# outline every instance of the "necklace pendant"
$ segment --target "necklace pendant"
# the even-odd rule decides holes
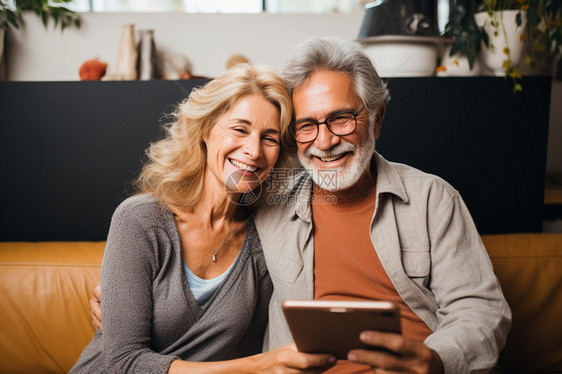
[[[215,254],[213,252],[212,260],[213,262],[217,262],[217,259]]]

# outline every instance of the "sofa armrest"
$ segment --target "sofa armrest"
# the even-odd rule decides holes
[[[0,373],[65,373],[70,369],[94,334],[94,329],[90,321],[88,301],[95,286],[99,280],[99,271],[105,244],[104,242],[43,242],[35,243],[13,242],[2,242],[0,246],[0,314]]]
[[[506,346],[500,355],[499,363],[507,373],[550,372],[562,372],[562,234],[544,234],[511,234],[482,236],[506,299],[512,310],[513,318],[512,328],[508,336]]]

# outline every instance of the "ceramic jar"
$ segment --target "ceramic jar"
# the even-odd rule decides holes
[[[430,76],[434,75],[437,64],[438,56],[438,44],[441,38],[435,37],[412,36],[400,35],[382,35],[360,39],[366,54],[370,57],[379,75],[386,78],[397,77],[415,77]]]
[[[140,80],[150,80],[155,78],[155,57],[154,30],[140,30],[139,33],[138,56],[138,72]]]
[[[484,28],[489,37],[489,48],[482,44],[481,55],[481,60],[484,67],[488,69],[496,76],[504,76],[505,72],[503,64],[508,57],[504,51],[508,47],[513,65],[519,66],[523,59],[525,43],[520,36],[524,33],[523,25],[518,26],[516,20],[519,10],[494,11],[492,18],[487,12],[480,12],[475,14],[475,20],[478,26]],[[492,23],[498,24],[500,26],[495,28]],[[523,13],[523,20],[526,14]]]
[[[138,55],[136,45],[135,47],[134,32],[134,24],[123,24],[117,62],[116,67],[116,74],[118,79],[127,80],[133,80],[137,79],[137,59]]]

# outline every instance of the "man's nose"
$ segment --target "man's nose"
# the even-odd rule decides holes
[[[338,135],[334,135],[328,128],[327,124],[320,124],[318,130],[318,135],[316,139],[315,138],[315,143],[316,147],[320,149],[325,150],[329,149],[340,142],[340,138]]]

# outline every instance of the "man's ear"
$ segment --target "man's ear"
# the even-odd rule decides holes
[[[374,131],[375,139],[378,139],[380,136],[382,124],[386,108],[386,107],[384,104],[377,114],[377,118],[374,124]]]

